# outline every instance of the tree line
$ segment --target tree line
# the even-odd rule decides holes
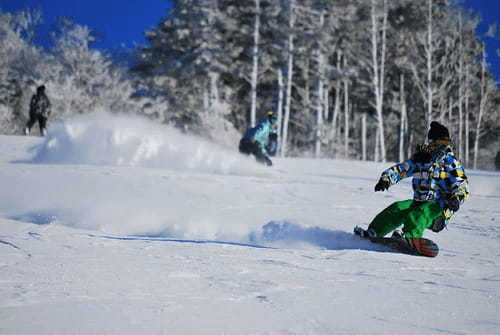
[[[91,112],[98,108],[144,114],[154,120],[236,146],[240,134],[271,109],[277,113],[279,126],[280,155],[387,161],[401,160],[412,153],[416,145],[424,140],[430,121],[437,120],[448,126],[454,140],[457,154],[467,167],[491,167],[500,143],[499,91],[488,65],[484,41],[487,36],[478,36],[476,29],[481,19],[455,1],[439,0],[244,0],[176,0],[157,26],[146,33],[147,44],[134,51],[133,66],[117,66],[109,56],[88,47],[93,35],[84,27],[72,23],[55,35],[57,48],[47,51],[37,49],[30,40],[29,28],[18,24],[25,31],[18,34],[19,43],[25,43],[22,53],[28,63],[36,61],[29,71],[10,66],[11,71],[22,71],[23,77],[0,73],[2,85],[13,87],[34,80],[44,80],[57,87],[60,100],[58,117],[65,118],[70,114]],[[0,105],[13,106],[17,92],[13,88],[0,91]],[[14,112],[5,118],[18,118]]]

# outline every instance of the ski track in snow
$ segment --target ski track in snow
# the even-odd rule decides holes
[[[222,334],[495,334],[500,326],[499,223],[500,173],[484,171],[466,171],[471,180],[471,196],[448,229],[439,234],[427,233],[441,248],[439,257],[432,259],[398,254],[352,235],[353,225],[366,225],[375,214],[391,202],[411,197],[411,185],[406,181],[384,193],[373,193],[373,184],[387,164],[337,160],[275,159],[273,168],[263,167],[229,149],[136,119],[116,118],[102,115],[77,119],[52,126],[46,139],[0,135],[0,334]]]

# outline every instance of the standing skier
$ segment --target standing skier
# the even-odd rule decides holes
[[[45,92],[45,87],[46,86],[42,85],[37,88],[37,92],[32,97],[30,104],[29,116],[29,120],[26,125],[25,132],[26,135],[29,135],[32,127],[38,120],[41,135],[44,136],[46,135],[46,126],[48,118],[51,112],[51,105],[49,100]]]
[[[273,166],[267,150],[271,135],[273,138],[275,133],[277,139],[276,130],[277,120],[273,112],[271,111],[267,113],[266,118],[262,120],[254,127],[247,130],[239,143],[239,152],[248,155],[253,154],[257,161],[268,166]]]
[[[463,168],[453,153],[448,129],[444,126],[437,122],[432,122],[428,135],[428,144],[419,145],[415,154],[409,159],[384,171],[375,187],[375,192],[384,191],[404,178],[413,177],[412,183],[414,192],[414,199],[395,202],[378,214],[369,225],[367,231],[359,227],[354,228],[354,233],[364,237],[382,237],[394,230],[393,237],[418,238],[422,237],[425,229],[430,229],[435,232],[439,232],[444,229],[455,212],[459,209],[461,204],[468,198],[468,181]],[[402,232],[394,231],[403,224]]]

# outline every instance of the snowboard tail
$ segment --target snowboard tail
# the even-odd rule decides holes
[[[368,239],[374,243],[382,245],[387,246],[396,251],[401,252],[406,254],[423,256],[430,257],[436,257],[439,252],[439,248],[437,244],[431,240],[426,238],[410,238],[406,239],[404,238],[382,237],[372,237]]]
[[[439,248],[437,244],[431,240],[430,239],[422,238],[410,238],[409,241],[413,246],[421,255],[429,257],[436,257],[439,253]]]

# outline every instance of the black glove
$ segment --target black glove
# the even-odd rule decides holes
[[[451,211],[456,212],[459,210],[460,206],[460,202],[458,198],[456,197],[452,197],[446,201],[446,207],[451,210]]]
[[[375,192],[382,191],[384,191],[388,189],[390,185],[390,181],[389,181],[386,179],[380,178],[380,179],[376,185],[375,186]]]
[[[433,223],[433,224],[430,229],[434,232],[437,233],[443,230],[446,226],[445,220],[442,216],[437,218],[436,218]]]

